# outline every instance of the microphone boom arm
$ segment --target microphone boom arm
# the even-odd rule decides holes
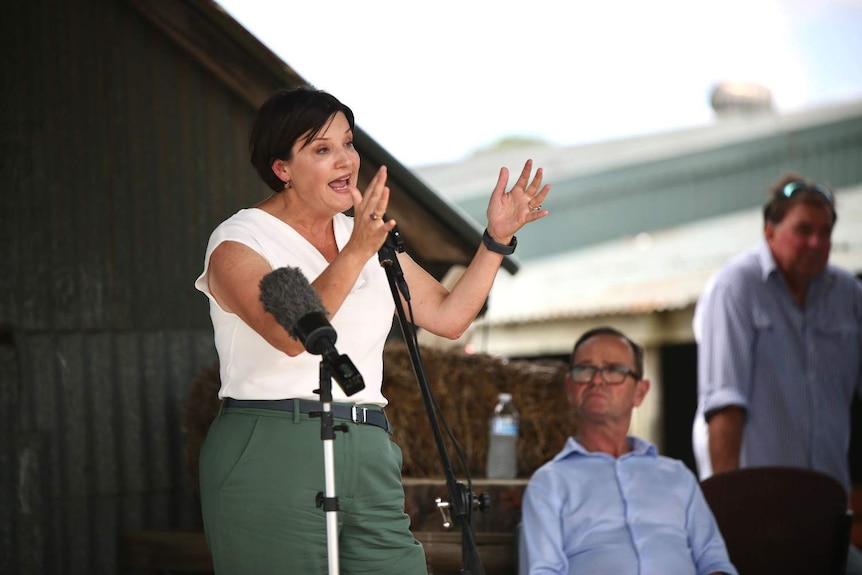
[[[380,262],[386,273],[396,308],[403,337],[410,353],[411,362],[422,396],[426,411],[444,471],[449,501],[448,507],[451,511],[453,522],[461,528],[463,570],[460,575],[485,575],[470,517],[472,508],[484,509],[488,503],[488,497],[475,497],[473,493],[457,480],[441,434],[434,407],[434,400],[425,374],[416,339],[410,336],[414,328],[407,320],[401,299],[398,294],[399,289],[406,302],[410,301],[409,292],[396,253],[400,232],[389,236],[378,254]]]

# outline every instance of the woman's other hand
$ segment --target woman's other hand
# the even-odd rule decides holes
[[[372,257],[381,248],[389,233],[398,223],[393,219],[383,220],[383,216],[387,210],[390,192],[386,185],[387,175],[387,170],[386,166],[381,166],[371,181],[363,194],[354,186],[350,187],[354,205],[354,228],[349,244],[353,244],[355,249],[359,250],[366,259]]]

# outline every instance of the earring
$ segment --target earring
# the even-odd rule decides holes
[[[290,189],[292,186],[292,184],[290,180],[289,180],[284,183],[284,189]]]

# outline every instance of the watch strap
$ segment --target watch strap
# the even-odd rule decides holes
[[[482,241],[483,243],[489,251],[504,255],[510,255],[514,252],[517,245],[517,238],[513,235],[511,242],[507,245],[496,242],[490,235],[487,228],[483,232]]]

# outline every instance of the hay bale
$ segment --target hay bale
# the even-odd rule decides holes
[[[218,413],[220,402],[218,398],[218,392],[220,388],[220,377],[218,360],[211,365],[202,369],[190,383],[189,394],[184,405],[183,430],[187,437],[186,451],[186,460],[188,477],[195,492],[199,491],[199,479],[198,460],[203,443],[210,426]]]
[[[420,348],[420,354],[431,392],[463,453],[471,476],[478,479],[485,476],[489,420],[499,392],[510,392],[521,417],[518,451],[518,477],[528,477],[562,448],[567,436],[575,433],[575,419],[566,401],[563,382],[566,366],[565,362],[535,361],[512,361],[484,354],[468,355],[460,351]],[[402,342],[390,342],[384,352],[384,374],[383,391],[390,403],[386,411],[395,431],[394,436],[403,453],[403,477],[443,477],[442,464],[407,348]],[[217,395],[220,384],[218,367],[217,363],[201,370],[191,383],[184,413],[184,431],[187,437],[187,469],[194,490],[198,487],[198,459],[204,439],[220,405]],[[456,475],[463,476],[465,470],[444,428],[444,443]]]
[[[512,392],[514,404],[522,416],[518,446],[518,477],[528,477],[540,466],[552,458],[563,446],[567,437],[575,433],[576,421],[566,401],[563,383],[567,363],[560,361],[512,361],[484,354],[469,355],[459,351],[421,348],[420,354],[430,389],[463,453],[472,478],[485,477],[490,417],[499,392]],[[406,345],[398,342],[388,344],[384,353],[384,376],[383,393],[391,401],[386,410],[395,430],[394,438],[401,448],[404,456],[403,473],[405,477],[442,477],[442,465]],[[444,429],[446,449],[456,475],[462,475],[463,471],[460,461]]]

